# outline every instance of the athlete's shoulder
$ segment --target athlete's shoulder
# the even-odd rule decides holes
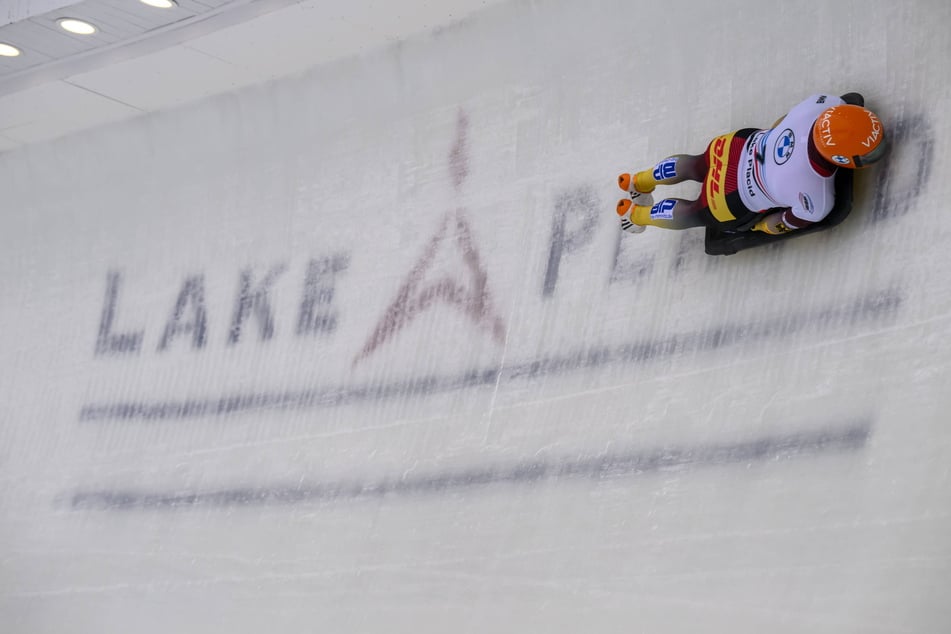
[[[790,110],[790,114],[800,111],[819,112],[832,107],[845,103],[840,97],[830,93],[816,93],[808,97],[795,106]]]
[[[844,103],[844,101],[838,96],[831,92],[825,93],[817,93],[809,96],[801,103],[806,104],[824,105],[826,107],[830,107]]]

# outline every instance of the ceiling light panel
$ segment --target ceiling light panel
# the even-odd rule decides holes
[[[57,20],[57,24],[64,30],[70,33],[78,35],[91,35],[97,32],[97,27],[93,24],[89,22],[74,18],[61,18]]]
[[[208,13],[215,13],[233,4],[245,4],[246,0],[175,0],[176,4],[172,9],[162,10],[144,4],[138,0],[87,0],[47,13],[33,16],[18,22],[0,26],[0,42],[17,42],[19,48],[28,50],[29,54],[14,58],[0,56],[0,94],[3,94],[3,79],[17,77],[16,81],[21,82],[24,72],[37,73],[53,64],[64,62],[77,56],[93,53],[98,49],[113,48],[147,39],[154,33],[177,27],[178,22],[186,23]],[[94,25],[98,29],[92,35],[77,35],[63,30],[57,22],[63,18],[74,18]]]
[[[140,0],[142,3],[154,8],[167,9],[171,9],[177,7],[177,3],[172,0]]]

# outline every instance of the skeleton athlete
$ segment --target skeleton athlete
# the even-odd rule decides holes
[[[770,129],[747,128],[716,137],[701,155],[678,154],[664,159],[651,169],[618,176],[618,185],[632,197],[618,201],[617,210],[623,230],[638,234],[648,225],[671,229],[712,226],[728,229],[749,226],[754,214],[760,216],[751,229],[774,235],[803,228],[824,219],[834,205],[834,176],[838,168],[861,169],[884,156],[886,146],[883,126],[875,114],[862,106],[847,104],[841,97],[817,93],[793,108]],[[695,200],[666,198],[654,204],[640,196],[653,192],[657,184],[672,185],[686,180],[702,182],[701,195]]]

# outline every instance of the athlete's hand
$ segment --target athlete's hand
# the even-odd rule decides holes
[[[778,235],[790,231],[790,229],[782,220],[783,212],[776,212],[767,215],[756,223],[753,228],[754,231],[760,231],[772,235]]]

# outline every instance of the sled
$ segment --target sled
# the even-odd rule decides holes
[[[755,217],[744,227],[729,229],[722,229],[712,226],[706,228],[705,243],[705,252],[709,255],[731,255],[743,250],[775,243],[796,237],[804,236],[831,228],[843,222],[851,212],[853,188],[854,170],[848,169],[838,169],[835,178],[835,200],[833,208],[823,220],[805,228],[778,235],[772,235],[752,230],[752,226],[760,217]],[[848,93],[841,98],[847,103],[864,106],[864,99],[860,93]]]

